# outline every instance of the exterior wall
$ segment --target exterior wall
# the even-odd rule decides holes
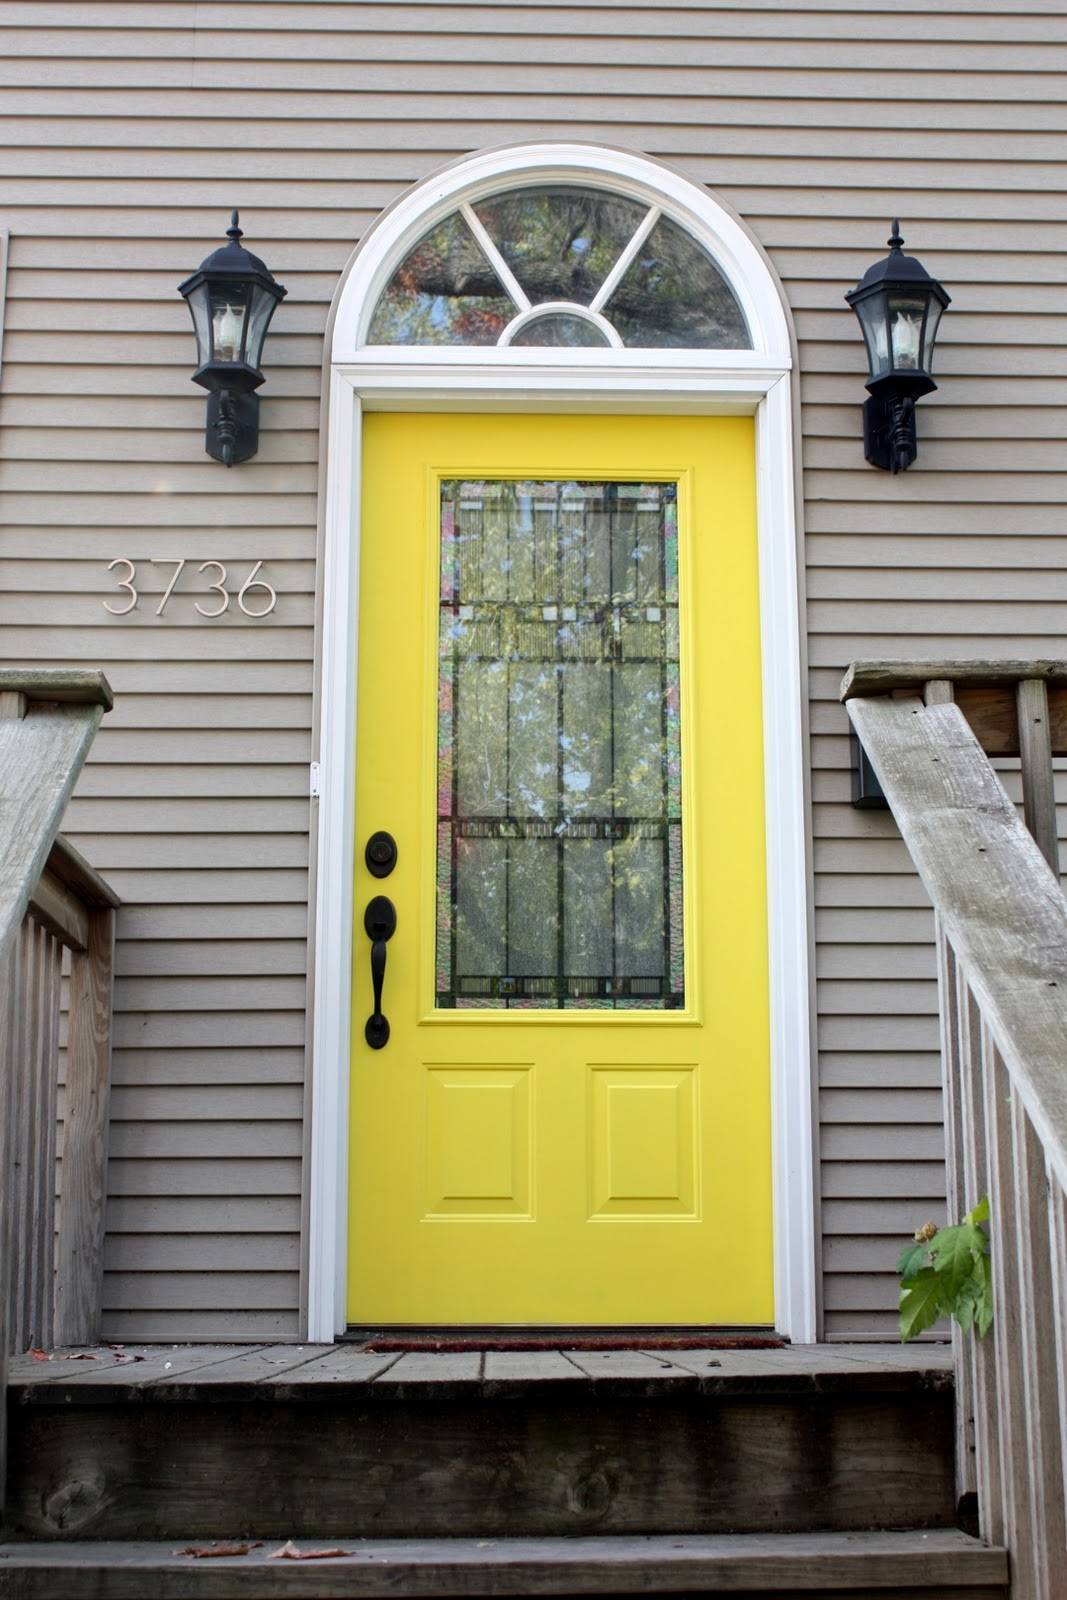
[[[674,164],[733,204],[766,247],[784,282],[800,339],[818,946],[822,1196],[827,1334],[891,1333],[896,1239],[943,1203],[936,1000],[930,913],[890,818],[850,810],[846,722],[835,696],[843,666],[856,655],[1061,654],[1066,595],[1062,471],[1064,170],[1058,95],[1067,27],[1057,0],[936,0],[887,12],[840,0],[780,10],[777,0],[621,5],[250,3],[9,3],[0,48],[0,226],[11,230],[0,398],[0,617],[3,660],[103,665],[118,696],[67,818],[70,837],[122,894],[106,1303],[108,1337],[285,1337],[297,1334],[318,411],[323,327],[339,273],[362,230],[410,182],[465,151],[502,142],[563,137],[630,146]],[[231,474],[202,455],[203,396],[190,385],[192,330],[174,287],[218,241],[235,202],[249,239],[290,292],[268,339],[260,455]],[[842,296],[878,254],[895,213],[908,243],[954,295],[938,342],[940,392],[920,405],[920,461],[898,480],[865,467],[860,442],[863,342]],[[239,582],[260,558],[280,600],[267,622],[197,617],[197,564],[218,558]],[[145,601],[125,620],[107,616],[108,560],[135,560]],[[148,562],[174,556],[188,565],[163,617],[153,615],[172,568]]]

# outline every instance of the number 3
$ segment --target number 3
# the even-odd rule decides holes
[[[134,564],[127,558],[114,558],[108,565],[108,572],[121,563],[128,567],[127,579],[116,580],[119,587],[128,590],[130,596],[129,603],[122,607],[116,608],[106,601],[103,602],[105,609],[113,615],[118,616],[126,615],[136,606],[138,595],[133,583],[136,572]]]
[[[230,603],[230,596],[225,587],[227,575],[226,568],[220,563],[216,561],[206,561],[197,568],[198,572],[204,572],[208,567],[213,567],[220,572],[220,579],[216,582],[209,584],[209,588],[219,594],[222,599],[222,604],[214,610],[205,610],[198,602],[194,602],[196,611],[206,618],[212,618],[220,616],[226,612]]]

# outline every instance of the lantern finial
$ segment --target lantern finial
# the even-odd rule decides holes
[[[900,227],[899,220],[893,219],[891,226],[891,236],[887,242],[891,250],[899,252],[903,248],[904,240],[900,233]]]
[[[226,230],[228,238],[235,244],[243,235],[243,231],[239,225],[239,211],[235,207],[231,214],[231,221],[229,229]]]

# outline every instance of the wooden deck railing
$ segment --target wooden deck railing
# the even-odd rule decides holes
[[[111,1043],[112,950],[117,896],[56,830],[103,713],[112,705],[110,689],[100,673],[4,669],[0,671],[0,1513],[5,1482],[6,1361],[11,1349],[95,1342],[99,1337]],[[60,1060],[60,1004],[65,952],[70,960],[66,1044],[66,1085],[58,1217],[56,1139]]]
[[[1067,1565],[1067,904],[1060,890],[1052,757],[1067,752],[1067,662],[857,663],[849,670],[841,694],[936,911],[950,1221],[956,1221],[986,1193],[990,1196],[995,1325],[984,1341],[953,1328],[957,1394],[957,1482],[960,1495],[976,1495],[981,1535],[1010,1549],[1013,1600],[1047,1600],[1063,1595]],[[1021,757],[1025,828],[987,756],[1015,754]]]

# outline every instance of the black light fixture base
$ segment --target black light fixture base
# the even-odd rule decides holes
[[[259,400],[258,394],[231,389],[210,392],[208,399],[205,448],[208,455],[228,466],[248,460],[255,456],[258,450]]]
[[[850,728],[851,804],[855,809],[889,809],[888,802],[871,762],[854,729]]]
[[[909,396],[891,398],[872,396],[864,404],[864,452],[867,461],[876,467],[896,473],[907,469],[917,457],[917,443],[915,417],[915,400]]]

